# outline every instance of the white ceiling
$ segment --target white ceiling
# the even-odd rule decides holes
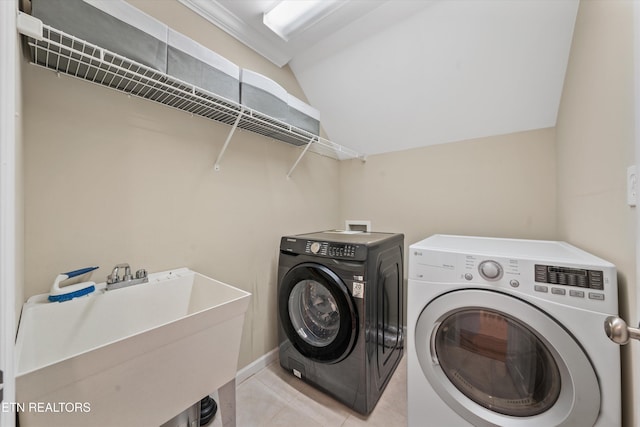
[[[262,12],[270,8],[274,0],[180,0],[279,66],[289,64],[309,102],[321,112],[321,123],[329,139],[368,155],[430,145],[555,126],[579,0],[343,0],[344,5],[322,21],[286,43],[262,25]]]

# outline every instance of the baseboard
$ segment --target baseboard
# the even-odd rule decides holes
[[[240,384],[254,375],[264,368],[272,363],[277,360],[278,356],[278,349],[277,347],[272,350],[238,371],[236,375],[236,385]]]

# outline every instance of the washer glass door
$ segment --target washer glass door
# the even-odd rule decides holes
[[[304,356],[321,362],[334,363],[343,359],[349,354],[356,340],[358,320],[355,308],[347,287],[337,274],[324,265],[312,263],[302,263],[289,270],[280,283],[278,299],[278,309],[281,326],[290,342]]]
[[[289,316],[294,329],[301,339],[314,347],[325,347],[333,342],[337,336],[340,324],[340,314],[336,299],[325,285],[313,279],[305,279],[296,283],[289,295],[288,306]]]
[[[475,426],[507,425],[511,427],[566,426],[593,426],[598,416],[601,405],[600,386],[594,369],[582,347],[568,330],[542,310],[523,300],[500,292],[476,289],[462,289],[441,295],[427,304],[418,318],[414,332],[415,350],[424,375],[435,392],[455,413]]]

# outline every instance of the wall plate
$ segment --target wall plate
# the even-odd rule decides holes
[[[636,164],[627,168],[627,202],[629,206],[634,207],[636,206],[638,198],[638,182],[637,169]]]
[[[345,223],[345,230],[350,231],[357,231],[370,232],[371,230],[371,221],[369,220],[346,220]]]

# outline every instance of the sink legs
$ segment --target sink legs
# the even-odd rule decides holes
[[[218,389],[219,404],[222,424],[223,427],[236,427],[236,381],[235,378]]]

